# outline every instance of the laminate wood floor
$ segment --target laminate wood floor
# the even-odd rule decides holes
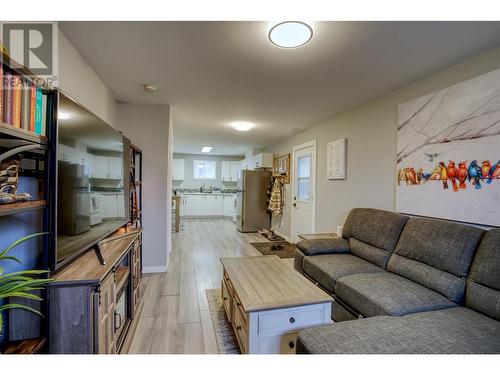
[[[262,255],[249,242],[265,242],[267,239],[256,233],[244,234],[237,231],[232,221],[223,219],[184,219],[185,229],[177,233],[172,233],[172,250],[169,260],[168,272],[164,273],[145,275],[143,279],[144,297],[144,308],[129,350],[129,354],[219,354],[208,306],[205,289],[220,288],[222,274],[221,257]],[[283,259],[289,266],[293,268],[293,259]]]

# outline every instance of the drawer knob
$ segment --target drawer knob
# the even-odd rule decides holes
[[[292,341],[290,341],[289,344],[288,344],[291,349],[293,349],[295,347],[295,343]]]
[[[241,330],[241,326],[239,325],[235,328],[237,328],[237,330]]]
[[[240,307],[242,305],[238,302],[237,301],[237,306]]]
[[[295,323],[295,319],[296,318],[292,317],[289,319],[290,323],[293,323],[291,324]]]
[[[227,299],[227,297],[223,297],[223,300],[226,301]]]

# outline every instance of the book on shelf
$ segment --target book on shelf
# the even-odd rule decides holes
[[[23,83],[22,88],[21,111],[21,128],[24,130],[29,131],[30,127],[30,121],[31,99],[31,82],[27,81]]]
[[[12,125],[12,108],[13,92],[11,84],[12,78],[12,74],[9,72],[4,72],[4,85],[3,89],[4,103],[3,118],[3,122],[7,124]]]
[[[4,87],[3,72],[3,68],[0,64],[0,122],[4,121],[3,120],[3,95]]]
[[[34,132],[37,136],[42,134],[42,108],[43,96],[42,91],[38,88],[36,88],[35,99],[35,115]]]
[[[43,92],[42,89],[36,86],[32,81],[12,72],[6,67],[0,64],[0,122],[39,135],[46,135],[47,97]]]
[[[12,88],[13,92],[12,99],[12,125],[17,128],[21,128],[21,111],[22,89],[21,91],[22,85],[21,80],[18,75],[12,75]]]

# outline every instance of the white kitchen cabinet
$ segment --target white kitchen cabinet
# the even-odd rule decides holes
[[[221,164],[221,181],[226,182],[231,181],[231,161],[222,161]]]
[[[272,168],[273,164],[273,154],[271,153],[262,153],[255,155],[251,158],[250,163],[250,169],[271,168]]]
[[[117,157],[108,157],[108,178],[111,179],[122,179],[123,175],[123,162],[121,158]]]
[[[124,194],[118,194],[116,195],[117,213],[117,217],[120,218],[124,218],[125,216],[125,209]]]
[[[238,173],[241,168],[241,162],[239,161],[222,161],[222,166],[221,171],[222,169],[221,180],[224,182],[236,182],[238,178]]]
[[[221,214],[225,217],[232,217],[235,210],[235,195],[224,195],[223,198],[223,214]]]
[[[112,218],[116,218],[118,213],[117,210],[117,205],[116,194],[102,194],[101,205],[101,207],[100,207],[103,219]]]
[[[239,172],[241,168],[241,164],[240,161],[232,161],[230,162],[231,172],[231,180],[232,182],[236,182],[238,179]]]
[[[172,166],[172,179],[175,180],[184,180],[185,176],[185,163],[184,159],[173,159]]]
[[[107,179],[109,175],[109,169],[108,158],[105,156],[101,156],[95,155],[93,165],[94,163],[94,170],[93,175],[92,177],[96,178]]]

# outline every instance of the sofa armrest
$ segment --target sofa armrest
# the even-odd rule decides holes
[[[310,256],[325,254],[336,254],[347,253],[350,251],[349,244],[347,240],[341,237],[333,238],[315,239],[305,240],[301,241],[296,244],[297,248],[305,255]]]

